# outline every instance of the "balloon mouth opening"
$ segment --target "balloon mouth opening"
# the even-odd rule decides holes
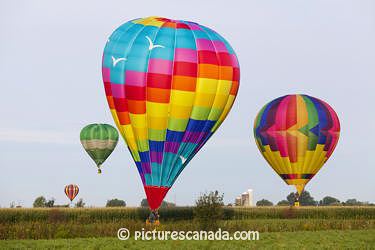
[[[295,184],[295,187],[297,191],[298,196],[300,196],[304,190],[305,185],[301,184],[297,184],[296,186]]]
[[[148,185],[144,186],[144,187],[148,202],[150,209],[152,212],[157,210],[160,206],[163,200],[170,188],[161,186],[162,187],[156,186],[146,186]]]

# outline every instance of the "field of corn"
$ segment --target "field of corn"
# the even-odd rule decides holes
[[[85,238],[42,240],[10,240],[0,241],[0,249],[75,249],[79,250],[86,249],[138,249],[142,250],[147,249],[158,249],[162,250],[171,249],[175,250],[208,249],[286,249],[335,249],[373,249],[375,245],[375,230],[369,229],[367,230],[347,230],[343,231],[339,230],[317,231],[281,232],[262,233],[259,241],[162,241],[137,241],[133,239],[122,241],[114,237],[110,238],[106,237],[96,238]]]
[[[0,239],[4,240],[15,239],[46,239],[69,238],[115,237],[118,229],[124,227],[131,231],[140,230],[145,227],[145,220],[149,213],[149,209],[137,208],[58,208],[31,209],[18,208],[14,209],[0,209]],[[221,229],[231,232],[242,230],[256,230],[260,232],[287,232],[333,230],[375,230],[375,207],[303,207],[297,208],[281,207],[235,208],[225,207],[223,219],[218,223]],[[173,230],[177,231],[200,230],[199,225],[195,221],[192,207],[177,207],[160,210],[161,221],[160,230]]]

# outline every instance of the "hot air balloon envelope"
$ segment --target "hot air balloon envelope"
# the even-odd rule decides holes
[[[306,95],[288,95],[276,99],[265,105],[259,113],[255,121],[254,129],[254,133],[257,145],[263,156],[275,171],[287,184],[295,186],[300,195],[305,186],[316,174],[332,154],[337,144],[339,138],[340,126],[339,120],[334,110],[325,102],[316,98]]]
[[[217,129],[223,121],[231,108],[236,96],[239,84],[239,67],[236,55],[227,41],[213,30],[193,22],[176,20],[158,17],[150,17],[133,20],[124,24],[114,31],[108,40],[104,50],[102,72],[107,100],[113,117],[117,126],[128,146],[142,180],[149,204],[151,209],[157,209],[170,188],[186,165]]]
[[[113,126],[106,124],[91,124],[86,126],[81,130],[80,137],[81,144],[89,155],[95,162],[98,168],[98,173],[101,173],[101,166],[103,163],[109,156],[117,145],[119,135],[117,131]]]
[[[64,191],[66,195],[70,200],[70,201],[74,200],[74,199],[77,195],[79,192],[79,188],[78,186],[74,184],[70,184],[70,185],[65,186]]]

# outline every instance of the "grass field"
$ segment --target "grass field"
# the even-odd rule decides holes
[[[86,238],[66,239],[44,240],[6,240],[0,241],[0,249],[94,249],[124,249],[128,248],[135,249],[261,249],[278,249],[282,248],[293,249],[375,249],[375,229],[370,230],[358,230],[336,231],[334,230],[309,232],[284,232],[262,233],[258,241],[164,241],[135,241],[133,238],[126,241],[121,241],[116,238]]]
[[[375,248],[375,207],[303,207],[299,208],[279,207],[272,207],[268,208],[225,208],[224,219],[219,222],[219,228],[230,232],[251,230],[260,232],[260,240],[256,242],[240,241],[159,241],[153,242],[129,240],[121,241],[116,238],[118,228],[124,227],[129,229],[134,236],[134,230],[140,230],[145,227],[144,219],[148,216],[148,210],[139,208],[99,208],[71,209],[67,208],[51,209],[0,209],[0,249],[33,249],[37,248],[42,249],[48,248],[61,249],[69,248],[74,249],[100,249],[104,248],[115,249],[129,247],[143,249],[149,246],[156,247],[160,249],[169,248],[190,249],[195,248],[259,248],[271,247],[281,248],[285,247],[299,249],[304,247],[308,249],[325,247],[334,249],[351,248]],[[200,230],[200,225],[195,221],[192,207],[182,207],[161,210],[161,225],[158,230],[179,231]]]

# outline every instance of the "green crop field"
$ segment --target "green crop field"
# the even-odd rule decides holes
[[[273,249],[277,248],[298,249],[375,249],[375,229],[369,230],[349,230],[339,231],[335,230],[323,231],[282,232],[263,233],[258,241],[164,241],[136,241],[132,238],[127,241],[121,241],[116,238],[87,238],[65,239],[41,240],[6,240],[0,241],[0,249],[94,249],[123,249],[127,248],[134,249],[261,249]]]
[[[128,228],[133,236],[135,230],[142,230],[145,226],[144,220],[148,214],[148,210],[140,208],[96,208],[12,209],[0,209],[0,249],[47,248],[62,249],[66,248],[77,249],[99,249],[104,248],[111,249],[131,247],[142,249],[152,245],[155,248],[177,248],[181,249],[202,248],[233,248],[284,247],[300,249],[304,247],[308,249],[325,247],[334,249],[349,248],[375,248],[375,207],[303,207],[299,208],[279,207],[266,207],[262,208],[224,208],[224,219],[219,222],[220,228],[232,233],[236,231],[259,231],[260,235],[259,241],[157,241],[137,241],[132,238],[127,241],[121,241],[116,238],[118,228]],[[158,230],[181,231],[200,230],[200,225],[195,221],[192,207],[178,207],[160,210],[161,218],[161,224]]]

